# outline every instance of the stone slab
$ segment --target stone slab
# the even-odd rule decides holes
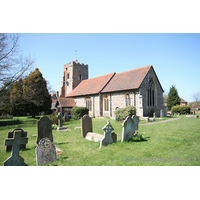
[[[198,115],[186,115],[187,118],[198,118]]]
[[[92,141],[98,142],[102,140],[104,136],[105,135],[97,134],[99,133],[88,132],[85,138],[86,139]]]

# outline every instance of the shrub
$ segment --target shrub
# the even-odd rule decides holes
[[[189,105],[185,106],[186,105],[179,106],[181,105],[175,105],[177,106],[173,106],[171,109],[171,113],[173,114],[176,113],[185,114],[190,113],[190,106]]]
[[[71,110],[71,118],[75,120],[77,120],[84,116],[86,114],[88,114],[89,110],[87,107],[73,107]]]
[[[52,114],[48,115],[47,116],[52,120],[52,124],[54,124],[58,125],[58,119],[57,114],[53,112]],[[64,116],[62,119],[62,122],[64,122]]]
[[[125,108],[120,108],[115,111],[114,113],[116,117],[117,122],[118,121],[122,121],[125,120],[127,116],[133,117],[132,116],[132,115],[136,115],[136,108],[133,106],[129,106]]]

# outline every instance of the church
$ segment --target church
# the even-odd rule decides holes
[[[80,64],[75,58],[75,60],[65,65],[64,66],[64,71],[63,75],[62,86],[60,90],[60,97],[58,97],[55,106],[58,112],[66,113],[70,113],[71,108],[75,106],[80,106],[89,108],[89,115],[92,117],[108,117],[115,118],[114,111],[120,108],[124,108],[130,106],[130,105],[136,107],[136,112],[137,116],[143,117],[152,116],[155,111],[157,117],[159,117],[162,110],[162,116],[166,116],[167,112],[164,102],[163,93],[164,91],[152,65],[147,66],[120,73],[112,73],[97,77],[88,79],[88,64]]]

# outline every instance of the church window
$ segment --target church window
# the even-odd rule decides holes
[[[67,75],[67,79],[69,79],[69,72]]]
[[[154,84],[152,79],[150,79],[148,87],[148,106],[150,107],[151,106],[155,106],[155,89]]]
[[[105,94],[103,99],[104,105],[104,111],[109,111],[109,102],[107,94],[106,96]]]
[[[81,82],[82,80],[82,75],[79,75],[79,78]]]
[[[92,104],[91,97],[87,97],[86,100],[86,107],[90,110],[88,111],[92,111]]]
[[[130,106],[131,104],[130,94],[127,93],[125,96],[125,99],[126,107]]]

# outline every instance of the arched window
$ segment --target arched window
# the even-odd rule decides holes
[[[130,94],[127,93],[125,96],[126,107],[130,106],[131,104]]]
[[[150,79],[148,87],[148,106],[154,106],[155,104],[155,89],[154,84],[152,79]]]
[[[107,94],[106,96],[105,94],[103,98],[104,106],[104,111],[109,111],[109,102]]]
[[[86,97],[86,107],[90,110],[88,111],[92,111],[92,104],[91,97]]]

